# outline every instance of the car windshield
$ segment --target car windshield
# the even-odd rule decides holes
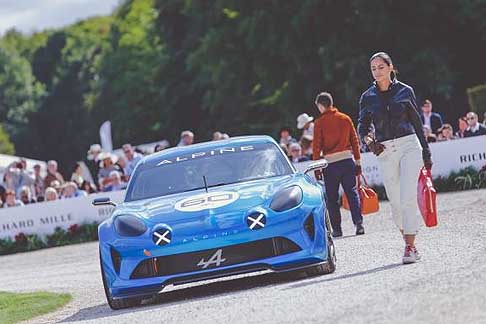
[[[139,166],[133,175],[128,188],[125,200],[126,202],[156,197],[205,188],[204,176],[208,187],[212,187],[229,184],[285,175],[294,173],[286,158],[275,144],[267,143],[244,146],[233,146],[198,152],[163,160],[155,164]]]

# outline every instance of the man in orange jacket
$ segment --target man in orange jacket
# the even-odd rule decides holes
[[[349,202],[353,222],[356,227],[356,235],[360,235],[364,234],[363,219],[361,212],[360,200],[357,190],[356,177],[361,175],[360,151],[358,137],[352,121],[348,115],[340,112],[333,105],[333,99],[330,93],[322,92],[316,98],[315,103],[321,114],[321,115],[315,122],[314,128],[313,149],[313,160],[324,158],[329,162],[328,167],[323,170],[323,174],[319,172],[315,173],[318,179],[324,177],[324,181],[328,200],[328,208],[334,237],[338,237],[343,235],[341,227],[341,217],[339,201],[339,186],[342,185]]]

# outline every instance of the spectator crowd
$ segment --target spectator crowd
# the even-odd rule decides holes
[[[27,161],[22,158],[8,166],[0,184],[0,208],[6,208],[53,200],[74,198],[98,192],[105,192],[121,190],[125,189],[137,163],[141,160],[144,155],[160,151],[170,146],[169,142],[165,140],[156,144],[152,151],[145,152],[128,144],[122,145],[122,154],[116,154],[102,151],[101,145],[93,144],[88,150],[86,163],[77,163],[73,165],[70,178],[65,179],[58,170],[58,163],[53,160],[47,161],[47,170],[41,170],[41,165],[37,164],[33,166],[33,172],[27,171]],[[450,123],[445,123],[441,115],[433,111],[431,100],[425,100],[421,107],[421,117],[427,142],[440,142],[481,135],[486,135],[486,112],[481,123],[478,116],[475,112],[468,112],[465,116],[458,119],[455,129]],[[279,145],[293,163],[303,162],[312,159],[312,145],[314,133],[314,118],[306,113],[302,113],[297,117],[296,126],[300,133],[294,139],[291,127],[282,127],[279,133]],[[194,143],[195,135],[191,130],[186,130],[181,133],[177,146],[186,146]],[[228,134],[217,131],[213,133],[213,140],[222,140],[230,138]],[[82,170],[85,164],[94,179],[93,183],[82,176],[88,170]]]
[[[444,123],[442,116],[438,113],[432,111],[432,102],[428,99],[423,102],[421,109],[422,110],[421,117],[424,129],[424,135],[429,143],[453,140],[468,137],[486,135],[486,112],[483,117],[483,124],[479,120],[479,116],[474,112],[469,112],[464,116],[459,118],[457,121],[456,131],[450,123]]]
[[[155,145],[153,151],[145,152],[135,148],[130,144],[122,145],[122,154],[103,152],[100,144],[92,144],[87,153],[87,162],[78,162],[73,165],[70,178],[65,178],[58,170],[58,163],[54,160],[48,160],[46,170],[41,170],[41,164],[34,164],[32,172],[28,171],[26,159],[22,158],[8,165],[0,183],[0,208],[7,208],[48,201],[86,196],[93,193],[102,192],[116,191],[125,189],[135,167],[144,155],[160,151],[170,146],[169,142],[165,140]],[[186,130],[181,133],[179,142],[177,146],[186,146],[194,143],[194,135],[192,131]],[[221,140],[230,138],[227,133],[215,132],[212,140]],[[87,172],[91,173],[92,182],[82,176]],[[82,170],[85,164],[87,170]]]

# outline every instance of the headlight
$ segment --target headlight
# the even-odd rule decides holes
[[[270,205],[271,209],[277,212],[279,212],[290,209],[298,205],[302,200],[303,195],[300,187],[296,186],[292,186],[279,191],[274,197]]]
[[[122,236],[127,236],[132,237],[142,235],[147,229],[146,225],[138,218],[134,216],[128,215],[120,215],[115,218],[114,222],[114,226],[117,233]]]

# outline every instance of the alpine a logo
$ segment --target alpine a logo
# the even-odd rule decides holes
[[[222,191],[216,192],[205,193],[187,198],[180,201],[175,204],[175,209],[179,211],[186,212],[194,212],[208,209],[212,209],[222,207],[230,204],[234,202],[239,198],[239,194],[237,192]]]
[[[205,261],[203,257],[198,263],[197,266],[202,267],[202,269],[206,269],[207,268],[214,263],[215,267],[219,267],[222,263],[226,261],[226,259],[222,258],[222,249],[218,249],[208,260],[209,261]]]

